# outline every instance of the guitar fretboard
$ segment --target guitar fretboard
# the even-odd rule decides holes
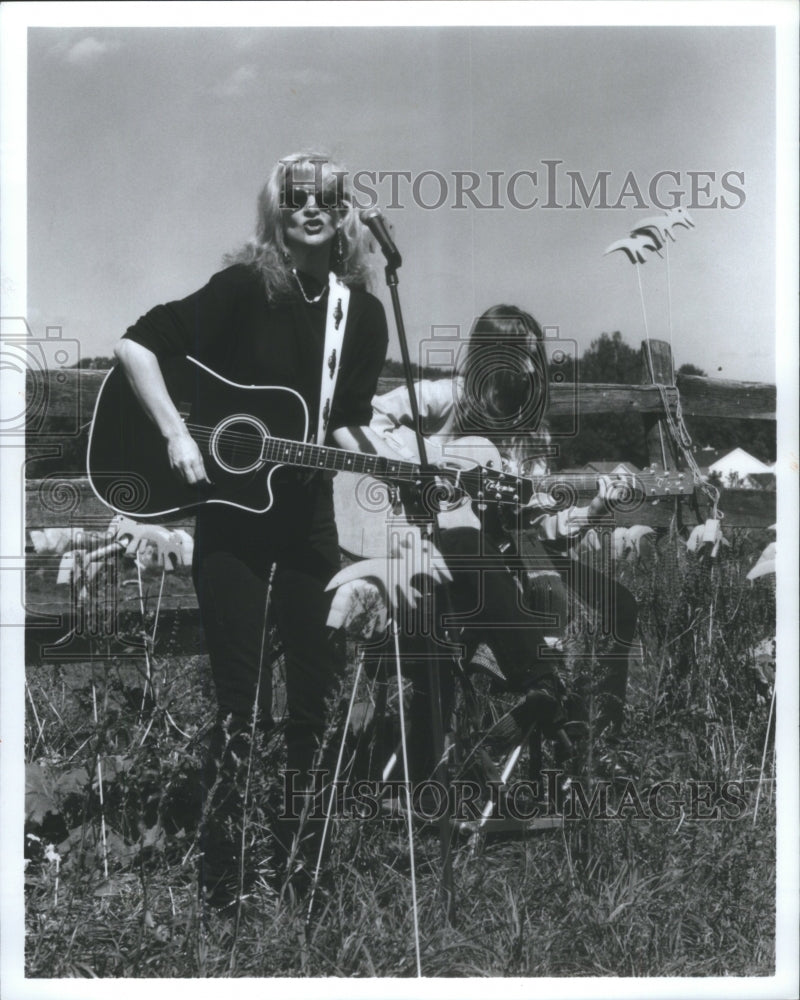
[[[534,493],[550,493],[553,489],[568,486],[579,492],[597,490],[598,474],[574,473],[550,473],[544,475],[531,477],[531,481]],[[626,476],[626,481],[634,488],[642,491],[646,489],[646,483],[639,477]]]
[[[648,496],[661,496],[691,493],[694,488],[691,480],[679,474],[661,475],[646,472],[639,474],[626,473],[612,474],[607,478],[621,483],[633,493]],[[557,498],[559,494],[568,491],[576,493],[597,492],[599,474],[591,473],[553,473],[531,478],[533,492],[551,495]]]
[[[421,464],[389,459],[382,456],[359,453],[287,439],[269,438],[263,444],[261,458],[265,461],[310,469],[356,472],[390,480],[414,482],[424,477]],[[532,487],[532,492],[547,494],[558,500],[561,494],[594,493],[597,489],[598,473],[551,473],[530,478],[525,485]],[[609,477],[624,482],[631,491],[648,496],[660,496],[692,492],[692,484],[683,477],[659,476],[652,473],[626,474]],[[437,470],[436,474],[447,476],[447,470]],[[498,475],[492,470],[492,476]]]
[[[423,470],[419,464],[388,459],[382,456],[351,452],[345,450],[285,439],[269,438],[264,442],[261,458],[265,461],[310,469],[316,469],[332,471],[347,471],[372,475],[377,477],[412,482],[420,478]]]

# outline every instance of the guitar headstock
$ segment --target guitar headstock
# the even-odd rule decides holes
[[[637,481],[636,488],[640,489],[645,497],[653,497],[691,495],[694,491],[695,485],[692,476],[676,470],[663,470],[654,465],[639,474],[633,475],[629,478]]]
[[[532,484],[529,480],[486,467],[479,467],[473,470],[461,471],[458,478],[458,483],[469,495],[473,502],[505,505],[524,506],[529,502],[533,494]]]
[[[428,442],[429,458],[435,461],[437,470],[451,480],[456,488],[468,495],[473,502],[490,504],[513,505],[523,505],[529,502],[533,493],[530,481],[503,471],[503,460],[497,446],[487,439],[479,436],[466,436],[448,442],[444,445]]]

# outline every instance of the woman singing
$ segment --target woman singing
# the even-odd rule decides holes
[[[275,165],[259,196],[256,234],[204,287],[183,299],[155,307],[133,324],[115,351],[144,410],[160,430],[174,475],[190,485],[209,481],[201,452],[169,397],[158,361],[187,353],[224,378],[240,384],[285,386],[299,393],[308,407],[310,428],[318,425],[329,297],[339,281],[350,289],[336,387],[325,424],[328,442],[352,451],[369,440],[370,403],[386,355],[387,329],[383,307],[366,289],[368,236],[351,203],[344,170],[322,154],[304,153],[285,157]],[[335,675],[335,660],[325,626],[329,600],[324,587],[338,568],[338,546],[329,479],[284,468],[274,476],[275,505],[263,516],[222,504],[206,504],[197,513],[193,573],[218,704],[204,772],[204,797],[215,787],[214,800],[202,803],[200,887],[211,904],[222,905],[234,898],[241,857],[233,822],[242,814],[236,769],[249,751],[248,733],[257,692],[262,729],[271,726],[271,677],[259,677],[265,650],[265,608],[271,571],[275,567],[271,609],[285,650],[288,711],[287,764],[300,775],[294,785],[303,787],[325,724],[325,701]]]

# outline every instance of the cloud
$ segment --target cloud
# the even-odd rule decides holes
[[[100,41],[92,36],[87,36],[69,47],[65,53],[65,58],[68,63],[75,65],[86,65],[95,61],[99,58],[120,48],[120,43],[116,41]]]
[[[257,73],[254,66],[246,64],[237,68],[224,80],[212,88],[212,93],[218,97],[227,98],[240,96],[248,92],[257,78]]]
[[[219,98],[228,99],[244,96],[254,91],[261,75],[256,65],[252,63],[244,63],[231,72],[227,77],[210,88],[210,93]],[[293,93],[314,87],[330,88],[336,83],[336,78],[326,71],[308,67],[303,67],[279,73],[280,87],[287,88]]]

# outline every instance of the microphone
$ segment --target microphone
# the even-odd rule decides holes
[[[402,257],[394,243],[387,223],[379,207],[361,210],[360,217],[363,224],[368,228],[380,247],[386,259],[388,266],[393,269],[400,267],[402,263]]]

